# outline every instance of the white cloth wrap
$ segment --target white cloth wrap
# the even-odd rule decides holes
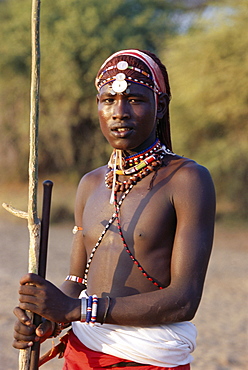
[[[106,324],[102,324],[96,323],[94,327],[78,321],[72,323],[73,332],[84,345],[92,350],[105,353],[111,355],[132,361],[140,363],[163,367],[174,367],[192,362],[193,358],[190,354],[195,349],[197,332],[195,326],[190,322],[183,322],[166,325],[146,326],[137,327]]]

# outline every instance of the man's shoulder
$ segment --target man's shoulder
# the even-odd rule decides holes
[[[179,176],[190,176],[194,174],[199,175],[209,174],[209,173],[208,169],[194,160],[189,158],[176,155],[168,162],[170,168]]]
[[[206,167],[189,158],[183,157],[176,155],[168,161],[168,168],[170,175],[171,181],[181,186],[189,186],[193,183],[199,185],[206,182],[212,181],[210,173]]]
[[[214,198],[214,185],[210,173],[207,168],[193,160],[188,158],[176,156],[170,162],[168,166],[170,172],[169,175],[170,180],[169,180],[171,192],[174,199],[184,199],[188,196],[190,197],[194,197],[206,194],[210,197]]]
[[[102,177],[103,174],[106,174],[106,165],[99,167],[90,171],[83,175],[83,178],[82,176],[81,181],[91,181],[95,180],[99,177]]]
[[[96,186],[101,182],[102,182],[106,173],[106,165],[97,168],[85,174],[84,174],[79,183],[78,189],[86,188],[92,189],[95,185]]]

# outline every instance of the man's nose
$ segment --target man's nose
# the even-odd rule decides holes
[[[114,107],[113,114],[113,119],[118,120],[116,119],[121,120],[130,118],[130,114],[127,102],[123,99],[119,99],[116,103]]]

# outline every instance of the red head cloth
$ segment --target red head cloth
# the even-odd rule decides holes
[[[163,75],[158,65],[150,56],[145,53],[135,49],[131,49],[129,50],[122,50],[111,55],[102,65],[99,70],[95,81],[95,85],[98,91],[99,91],[101,87],[107,83],[115,83],[115,92],[121,92],[125,90],[127,86],[126,80],[132,82],[140,83],[148,87],[153,89],[157,94],[166,93],[166,89]],[[136,67],[132,65],[132,62],[121,61],[121,58],[117,64],[118,65],[111,65],[105,68],[103,67],[107,66],[112,59],[123,56],[129,56],[137,59],[147,66],[150,73],[148,73],[142,69]],[[128,72],[131,68],[142,77],[138,79],[127,76]],[[108,71],[108,76],[106,79],[103,75]],[[152,84],[147,83],[148,78]]]

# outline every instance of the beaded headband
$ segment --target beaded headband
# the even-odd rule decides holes
[[[155,61],[148,55],[138,50],[125,50],[117,52],[112,55],[104,62],[99,71],[103,70],[97,78],[96,76],[95,85],[98,91],[106,84],[112,83],[112,88],[114,92],[118,93],[122,93],[127,89],[128,85],[128,81],[143,85],[153,90],[156,94],[166,93],[166,90],[163,76],[161,71],[159,67]],[[104,70],[104,66],[112,59],[121,55],[125,55],[134,57],[142,61],[148,67],[152,74],[150,74],[137,67],[131,65],[126,61],[121,61],[116,64],[118,65],[111,66],[105,69]],[[124,72],[129,69],[133,70],[145,76],[151,80],[151,84],[139,79],[127,76]],[[115,69],[121,72],[119,72],[115,75],[102,80],[105,73]]]

